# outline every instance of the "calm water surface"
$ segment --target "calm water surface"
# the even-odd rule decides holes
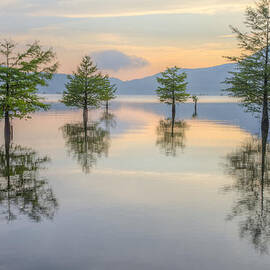
[[[14,138],[9,150],[9,162],[7,170],[7,155],[1,135],[0,162],[1,183],[0,198],[0,270],[43,270],[52,269],[75,270],[102,269],[119,270],[164,270],[269,269],[270,227],[270,183],[265,182],[263,193],[258,180],[260,171],[260,150],[256,136],[259,131],[258,120],[247,114],[234,102],[225,103],[214,98],[198,105],[198,116],[193,115],[193,103],[178,106],[172,135],[172,125],[169,107],[142,98],[134,100],[126,98],[113,102],[109,116],[101,111],[89,111],[89,123],[84,127],[81,111],[67,109],[62,105],[54,103],[50,112],[34,114],[31,120],[13,120]],[[3,134],[3,122],[0,122],[0,133]]]

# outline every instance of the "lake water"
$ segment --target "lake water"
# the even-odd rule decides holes
[[[198,116],[194,115],[192,103],[178,105],[173,137],[169,107],[147,97],[122,97],[112,103],[109,116],[101,110],[89,111],[89,121],[86,128],[82,122],[82,112],[54,102],[50,111],[34,114],[31,120],[13,120],[14,137],[9,150],[9,171],[7,166],[3,135],[1,135],[0,162],[1,183],[0,198],[0,270],[46,270],[50,269],[71,270],[160,270],[229,270],[269,269],[270,261],[270,184],[266,181],[262,198],[259,181],[260,155],[257,138],[260,130],[258,119],[244,112],[236,102],[217,98],[209,98],[198,104]],[[3,134],[3,120],[0,124],[0,134]]]

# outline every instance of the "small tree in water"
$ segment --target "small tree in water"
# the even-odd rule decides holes
[[[194,112],[193,117],[196,117],[197,115],[197,108],[198,96],[194,95],[192,95],[192,99],[194,103]]]
[[[89,56],[84,56],[76,72],[73,73],[73,75],[68,75],[68,79],[69,81],[66,85],[66,89],[63,93],[63,96],[61,102],[68,106],[77,107],[83,109],[83,113],[84,119],[87,123],[88,113],[88,107],[98,107],[102,99],[101,91],[102,83],[102,75],[98,71],[97,66],[94,64]]]
[[[64,91],[63,96],[61,101],[67,106],[72,106],[77,107],[83,109],[83,113],[84,121],[87,122],[88,118],[88,107],[99,107],[103,101],[107,102],[114,97],[115,87],[110,85],[109,81],[108,76],[103,76],[98,70],[97,66],[93,62],[89,56],[84,56],[76,72],[68,76],[69,81],[66,85],[66,91]]]
[[[44,104],[41,99],[37,94],[37,88],[39,85],[43,86],[47,85],[47,80],[51,79],[53,74],[57,68],[57,64],[55,61],[55,55],[52,49],[42,49],[38,42],[27,45],[25,50],[21,52],[18,51],[15,42],[5,40],[0,42],[0,118],[5,118],[5,137],[9,143],[10,137],[10,119],[15,117],[20,118],[29,117],[29,114],[39,109],[48,109],[48,105]]]
[[[110,83],[109,77],[107,75],[103,77],[102,97],[102,100],[106,102],[105,103],[106,113],[108,113],[109,105],[109,101],[116,98],[115,93],[117,89],[115,85]]]
[[[180,68],[176,67],[168,68],[163,72],[161,73],[161,77],[157,77],[157,81],[160,85],[156,91],[157,95],[159,96],[160,102],[163,102],[172,106],[172,117],[174,120],[175,116],[175,105],[178,101],[178,103],[183,103],[188,100],[189,95],[186,91],[187,85],[186,79],[187,77],[186,73],[180,73]]]

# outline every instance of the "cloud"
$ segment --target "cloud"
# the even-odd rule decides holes
[[[234,34],[229,34],[225,35],[219,35],[218,38],[234,38],[237,36]]]
[[[116,11],[112,13],[99,13],[101,12],[93,13],[83,13],[79,12],[75,13],[61,12],[62,11],[57,12],[53,11],[49,14],[57,17],[70,18],[103,18],[126,17],[133,17],[157,15],[173,15],[179,14],[177,15],[186,14],[202,14],[211,15],[216,14],[220,12],[241,12],[246,8],[247,4],[225,4],[221,5],[213,5],[194,7],[189,7],[169,9],[159,9],[147,10],[129,11],[125,11],[119,12]],[[33,13],[28,13],[28,15],[33,16],[49,16],[48,11],[40,10]]]
[[[107,50],[103,51],[93,52],[91,55],[97,64],[99,68],[107,70],[118,71],[122,69],[140,68],[149,65],[149,62],[145,59],[140,57],[127,55],[117,50]]]
[[[228,0],[224,2],[224,0],[191,0],[187,1],[171,0],[163,1],[165,0],[134,0],[136,1],[118,0],[111,1],[105,0],[61,0],[57,1],[53,0],[1,0],[0,7],[3,14],[9,13],[26,14],[34,16],[51,16],[75,18],[94,18],[130,16],[156,15],[165,14],[214,14],[223,11],[241,11],[249,4],[253,2],[252,0]]]

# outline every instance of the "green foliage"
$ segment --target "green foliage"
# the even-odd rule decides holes
[[[198,101],[198,96],[194,95],[192,95],[192,99],[194,103],[197,103]]]
[[[102,94],[102,95],[101,99],[106,102],[110,101],[111,100],[116,98],[116,97],[115,93],[117,89],[116,85],[110,83],[109,78],[107,75],[103,77]]]
[[[102,76],[97,72],[98,70],[96,65],[94,65],[89,56],[84,56],[76,72],[68,76],[69,81],[66,85],[66,91],[64,91],[62,101],[66,106],[74,106],[80,108],[86,108],[89,106],[95,106],[95,107],[99,105],[100,97],[100,93],[99,89],[101,85]]]
[[[243,105],[248,111],[257,112],[261,113],[264,99],[264,94],[267,93],[267,98],[269,101],[269,80],[270,76],[269,53],[269,36],[270,32],[269,27],[269,0],[262,0],[256,3],[256,8],[247,7],[246,14],[245,24],[251,31],[244,33],[235,27],[230,26],[238,40],[238,44],[242,52],[241,57],[227,57],[230,61],[237,62],[237,67],[224,82],[229,85],[226,90],[230,96],[240,98]]]
[[[161,77],[157,77],[157,81],[160,85],[156,91],[156,92],[159,97],[160,101],[169,104],[175,104],[176,102],[180,102],[180,103],[184,102],[188,99],[189,95],[186,91],[187,84],[186,80],[187,76],[184,72],[180,74],[180,68],[176,67],[168,68],[163,72],[161,73]]]
[[[99,107],[102,101],[107,101],[114,98],[114,94],[116,89],[114,85],[110,85],[108,76],[102,76],[97,67],[92,61],[89,56],[84,56],[76,72],[73,73],[73,75],[68,76],[69,81],[66,85],[66,90],[63,94],[62,101],[66,106],[74,106],[80,108],[86,109],[91,106],[94,107]]]
[[[43,50],[39,43],[35,42],[26,46],[26,49],[22,52],[18,52],[16,44],[11,41],[4,40],[0,42],[0,118],[7,114],[10,118],[17,117],[21,118],[25,117],[29,117],[29,114],[39,109],[48,109],[48,105],[44,104],[41,99],[37,94],[37,87],[47,85],[47,80],[50,80],[57,68],[57,64],[55,61],[55,55],[52,49]]]

